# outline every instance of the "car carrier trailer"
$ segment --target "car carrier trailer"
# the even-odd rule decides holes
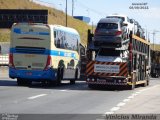
[[[130,89],[134,89],[136,85],[142,84],[141,85],[145,86],[149,85],[149,81],[150,63],[150,44],[148,41],[141,38],[137,36],[132,34],[132,31],[130,34],[128,39],[122,41],[122,47],[114,48],[110,46],[96,47],[94,46],[94,42],[93,38],[94,34],[89,31],[91,30],[88,30],[88,42],[87,57],[88,59],[86,67],[86,81],[88,85],[88,87],[93,88],[93,87],[98,85],[109,86],[126,86]],[[115,50],[113,51],[119,50],[125,52],[128,56],[121,59],[125,58],[126,59],[118,62],[114,61],[105,62],[107,61],[105,60],[99,61],[95,59],[98,55],[98,51],[101,49],[105,49],[105,51],[110,50]]]

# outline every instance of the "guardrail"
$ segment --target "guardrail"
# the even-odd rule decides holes
[[[9,55],[7,54],[0,54],[0,66],[8,66],[9,64]]]

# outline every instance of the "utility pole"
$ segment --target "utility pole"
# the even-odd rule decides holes
[[[159,33],[160,31],[154,30],[153,31],[152,35],[153,33],[153,50],[155,50],[155,44],[154,43],[155,39],[155,35],[158,31]]]
[[[74,0],[72,0],[72,16],[73,18],[74,8]]]
[[[67,26],[67,0],[66,1],[66,28]]]
[[[154,40],[155,32],[151,33],[153,34],[153,50],[155,50],[154,45]]]

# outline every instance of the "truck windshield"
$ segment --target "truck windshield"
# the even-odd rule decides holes
[[[120,56],[120,50],[106,49],[101,49],[98,54],[100,56]]]

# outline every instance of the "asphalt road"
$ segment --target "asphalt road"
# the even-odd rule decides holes
[[[158,89],[160,84],[160,79],[156,78],[156,79],[151,78],[149,86],[145,87],[138,87],[133,90],[117,90],[103,89],[93,90],[89,89],[84,81],[77,81],[75,85],[70,85],[69,82],[65,82],[60,86],[43,86],[39,83],[33,83],[33,85],[28,87],[22,86],[17,86],[16,79],[12,79],[8,78],[8,67],[0,67],[0,113],[4,113],[27,114],[82,114],[99,114],[122,113],[127,113],[127,111],[132,111],[130,110],[131,102],[140,103],[135,105],[135,107],[132,103],[132,108],[139,106],[144,103],[143,101],[147,100],[148,97],[144,98],[140,97],[143,91],[148,96],[152,95],[152,97],[148,100],[155,99],[155,95],[159,95],[159,91],[153,89]],[[160,113],[158,109],[160,104],[158,104],[157,109],[154,113]],[[152,106],[153,102],[149,102],[150,106]],[[137,102],[141,100],[143,102]],[[145,114],[145,109],[143,109],[143,110]],[[140,111],[136,113],[141,113]],[[138,108],[142,108],[143,106]],[[131,113],[133,112],[128,112]]]

